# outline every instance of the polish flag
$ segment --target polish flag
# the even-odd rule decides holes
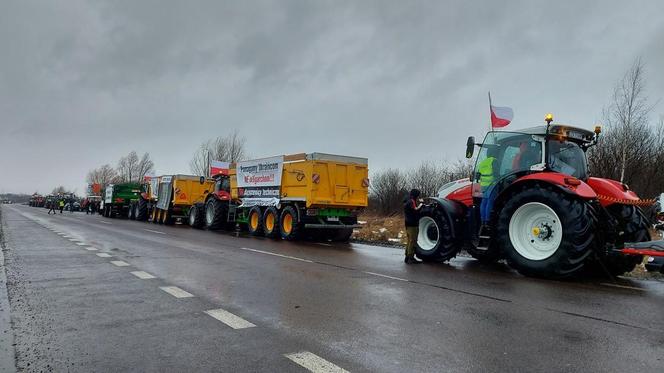
[[[217,174],[228,175],[229,173],[230,163],[228,162],[224,162],[215,160],[211,160],[210,163],[210,176],[219,175]]]
[[[506,107],[499,107],[491,105],[491,120],[492,128],[500,128],[505,127],[510,124],[514,116],[512,108]]]

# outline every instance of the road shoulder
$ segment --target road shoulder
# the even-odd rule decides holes
[[[11,326],[10,311],[7,289],[7,279],[5,269],[4,251],[6,250],[3,232],[2,208],[0,206],[0,372],[15,372],[15,357],[13,331]]]

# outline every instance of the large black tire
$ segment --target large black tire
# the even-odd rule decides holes
[[[130,220],[134,220],[136,219],[135,214],[136,202],[131,202],[129,206],[128,213],[128,217]]]
[[[200,204],[195,204],[190,208],[189,213],[189,225],[194,228],[198,229],[202,229],[205,225],[205,208],[203,204],[199,203]]]
[[[263,213],[259,206],[254,206],[249,209],[248,216],[248,221],[247,228],[250,235],[255,236],[263,236]]]
[[[455,257],[461,248],[459,244],[453,240],[452,224],[448,220],[445,214],[437,208],[433,208],[422,212],[419,222],[419,230],[415,252],[418,258],[424,261],[433,262],[442,262],[447,261]]]
[[[332,241],[335,242],[348,242],[350,239],[353,233],[353,229],[351,228],[345,228],[341,229],[333,230],[330,235]]]
[[[148,201],[142,198],[139,198],[136,208],[137,208],[136,216],[136,220],[141,221],[147,221],[148,219]]]
[[[223,202],[215,198],[210,198],[206,204],[205,209],[205,220],[207,229],[213,230],[217,230],[223,228],[227,224],[228,208],[228,202]]]
[[[571,276],[583,268],[585,259],[592,253],[595,237],[595,218],[588,203],[577,197],[559,191],[550,185],[535,184],[524,186],[510,197],[499,213],[496,236],[510,266],[526,276],[549,278],[562,278]],[[510,236],[510,223],[514,220],[514,228],[517,233],[519,229],[531,230],[533,224],[518,224],[519,219],[514,218],[518,210],[520,218],[525,215],[528,208],[546,211],[553,220],[549,221],[533,214],[535,220],[540,219],[548,229],[542,229],[544,237],[537,236],[534,232],[530,235],[515,234],[514,238]],[[537,259],[525,257],[520,251],[539,254]],[[550,246],[546,251],[538,244]],[[556,231],[558,226],[562,228],[562,233]],[[551,248],[559,238],[559,243]],[[550,208],[555,214],[548,213]],[[520,249],[515,248],[516,244]]]
[[[610,214],[616,218],[619,225],[618,229],[624,231],[619,245],[626,242],[643,242],[652,240],[648,229],[650,224],[644,213],[637,206],[621,205],[612,205],[607,208]],[[643,261],[643,256],[635,255],[626,255],[616,254],[603,256],[599,254],[590,258],[586,264],[586,273],[592,276],[607,276],[607,271],[610,276],[615,277],[633,271],[635,267]]]
[[[279,222],[279,228],[280,234],[283,239],[292,241],[298,239],[301,233],[302,229],[300,222],[299,224],[298,214],[297,210],[292,206],[286,206],[282,211],[280,215]]]
[[[493,264],[503,257],[498,244],[493,239],[488,248],[484,249],[478,248],[470,243],[464,248],[471,256],[479,261],[484,264]]]
[[[278,210],[274,207],[267,207],[264,212],[262,218],[263,227],[263,231],[265,236],[271,238],[276,238],[280,236],[279,223],[279,214]]]

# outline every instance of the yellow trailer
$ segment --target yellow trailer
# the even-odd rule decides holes
[[[178,218],[187,218],[191,226],[200,227],[204,224],[204,210],[203,205],[207,196],[214,189],[214,180],[208,178],[190,175],[168,175],[159,177],[156,196],[157,200],[152,212],[152,219],[153,223],[166,224],[171,224]]]
[[[368,205],[368,160],[364,158],[318,153],[302,153],[241,162],[231,165],[228,176],[218,176],[214,191],[206,199],[206,225],[213,229],[238,223],[252,234],[291,240],[305,235],[316,238],[347,242],[357,224],[357,214]]]

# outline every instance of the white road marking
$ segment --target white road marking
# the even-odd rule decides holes
[[[63,238],[71,238],[71,236],[66,235],[62,235]]]
[[[146,272],[142,271],[132,271],[131,274],[139,278],[140,279],[152,279],[156,278],[156,277]]]
[[[246,328],[255,327],[256,325],[241,318],[223,309],[215,309],[211,310],[205,311],[205,313],[234,329],[242,329]]]
[[[386,275],[378,273],[371,272],[367,271],[362,271],[365,273],[371,275],[385,278],[402,281],[406,282],[410,282],[408,281],[410,280],[397,277]]]
[[[105,224],[112,225],[112,224],[111,222],[107,222],[102,220],[100,220],[97,222]]]
[[[96,251],[99,249],[92,247],[87,247],[86,250],[91,251]]]
[[[165,235],[167,233],[163,232],[154,230],[146,229],[144,229],[142,230],[154,233],[161,234]]]
[[[74,242],[78,242],[81,240],[74,238],[69,238],[70,241]]]
[[[284,258],[300,261],[310,263],[314,263],[313,261],[296,257],[285,255],[269,252],[255,249],[247,248],[239,248],[242,250],[248,251],[265,254]]]
[[[76,245],[81,246],[85,246],[88,244],[81,242],[77,242]]]
[[[179,288],[175,286],[167,286],[163,287],[160,287],[160,289],[172,295],[177,298],[185,298],[194,297],[194,295]]]
[[[112,256],[106,253],[97,253],[96,255],[99,257],[105,258],[109,258],[112,257]]]
[[[645,291],[646,289],[635,287],[623,285],[608,283],[600,283],[600,285],[606,286],[632,290]]]
[[[334,245],[327,243],[318,242],[314,244],[316,244],[322,246],[330,247]]]
[[[310,371],[316,373],[333,373],[331,372],[340,373],[348,373],[348,371],[310,352],[304,351],[296,353],[289,354],[283,355],[287,358]]]
[[[121,267],[130,266],[130,264],[123,261],[112,261],[109,263],[111,263],[116,266]]]

